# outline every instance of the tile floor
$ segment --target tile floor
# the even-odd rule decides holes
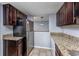
[[[37,48],[34,48],[30,54],[29,56],[52,56],[51,51],[50,49]]]

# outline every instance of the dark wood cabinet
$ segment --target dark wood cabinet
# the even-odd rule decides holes
[[[17,19],[23,19],[27,16],[25,15],[21,12],[18,10],[16,12],[17,14],[16,15]]]
[[[75,23],[79,25],[79,2],[74,2],[74,15]]]
[[[79,2],[74,2],[74,15],[75,17],[79,17]]]
[[[56,25],[59,26],[61,25],[60,20],[60,10],[59,10],[56,15],[56,20],[57,18]]]
[[[27,51],[27,41],[25,36],[22,40],[23,44],[22,51],[22,55],[25,56],[27,52],[26,49]]]
[[[22,39],[21,39],[17,41],[9,40],[4,40],[4,49],[3,53],[4,51],[4,56],[22,56],[22,49],[23,45],[22,47],[23,42],[22,44]]]
[[[74,22],[73,15],[74,17],[73,10],[73,2],[66,2],[66,6],[67,16],[67,24],[66,22],[67,26],[69,24],[74,24]]]
[[[66,16],[65,12],[66,14],[66,5],[64,4],[61,9],[60,12],[60,24],[61,26],[67,23],[63,20],[67,18],[64,16]],[[64,6],[64,7],[63,8],[63,6]]]
[[[4,18],[3,22],[4,20],[4,25],[15,25],[16,23],[16,9],[12,6],[9,4],[5,4],[7,5],[3,5],[3,20]]]
[[[3,23],[5,25],[16,25],[16,21],[20,19],[25,19],[27,16],[23,13],[17,9],[13,6],[9,4],[5,4],[4,6],[3,4],[3,20],[4,18]]]
[[[12,10],[12,25],[16,25],[16,19],[17,21],[16,13],[17,15],[16,10],[14,7]]]
[[[57,17],[57,26],[62,26],[66,25],[77,24],[78,21],[77,21],[76,17],[79,17],[79,10],[78,12],[79,8],[79,3],[77,2],[65,2],[59,10],[56,15]]]
[[[67,16],[66,11],[67,13],[66,8],[66,3],[64,4],[63,5],[57,13],[56,17],[57,15],[57,26],[61,26],[66,24],[67,20]]]

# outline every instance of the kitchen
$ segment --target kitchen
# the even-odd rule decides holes
[[[14,3],[9,2],[11,3],[0,3],[0,23],[1,21],[0,29],[1,27],[0,34],[0,43],[1,47],[0,45],[1,50],[0,55],[3,56],[41,56],[39,55],[43,56],[79,56],[79,47],[78,49],[79,42],[78,44],[79,40],[79,18],[78,20],[79,14],[79,10],[78,12],[79,8],[79,3],[77,2],[12,2]],[[42,52],[44,51],[44,53],[42,53],[41,52],[41,48],[42,49],[44,50]],[[35,52],[35,54],[34,54],[32,53],[33,49]],[[39,48],[35,50],[34,49],[36,48]],[[46,52],[46,55],[44,54]],[[31,55],[30,55],[31,53],[33,54]],[[40,50],[39,52],[37,51]]]

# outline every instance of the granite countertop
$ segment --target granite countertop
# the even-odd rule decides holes
[[[16,41],[22,39],[24,37],[15,37],[11,34],[5,34],[7,35],[3,35],[3,40],[12,40]]]
[[[74,37],[63,33],[53,33],[52,32],[51,37],[55,42],[63,55],[64,56],[79,56],[79,38],[78,37]]]

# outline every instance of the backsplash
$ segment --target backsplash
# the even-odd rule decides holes
[[[72,36],[79,37],[79,25],[72,25],[68,26],[64,26],[60,28],[62,28],[62,32]]]
[[[76,37],[65,33],[59,32],[52,32],[51,35],[55,35],[60,36],[71,39],[79,39],[79,37]]]
[[[13,34],[13,27],[11,26],[3,26],[2,29],[3,30],[1,30],[3,35],[6,34]]]

